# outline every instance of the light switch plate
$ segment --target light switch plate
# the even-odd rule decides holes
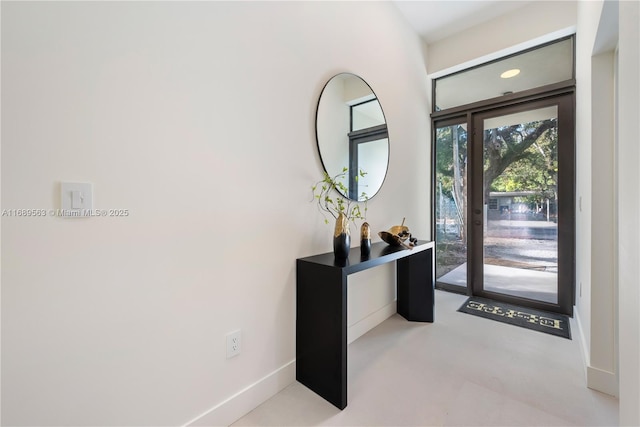
[[[69,217],[76,217],[91,216],[91,211],[93,208],[93,204],[92,183],[81,183],[61,182],[61,202],[62,216]]]

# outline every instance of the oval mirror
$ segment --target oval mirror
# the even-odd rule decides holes
[[[370,199],[379,191],[386,176],[389,158],[389,144],[387,127],[385,117],[379,101],[370,86],[362,79],[354,74],[342,73],[331,78],[323,89],[318,102],[316,118],[316,134],[318,149],[324,169],[332,178],[344,173],[344,184],[348,190],[348,194],[342,194],[347,198],[360,201]]]

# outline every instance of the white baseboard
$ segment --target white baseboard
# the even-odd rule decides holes
[[[581,353],[583,362],[584,372],[585,378],[587,378],[587,367],[590,363],[590,356],[589,351],[587,347],[587,342],[585,338],[584,332],[578,311],[574,309],[574,318],[576,322],[580,344]]]
[[[580,343],[582,358],[584,364],[586,383],[588,388],[616,397],[618,397],[619,391],[618,380],[616,374],[611,372],[590,366],[590,355],[579,314],[576,310],[574,317],[576,321]]]
[[[295,381],[295,358],[278,369],[233,395],[187,423],[183,426],[228,426],[270,398]]]
[[[295,381],[295,359],[252,384],[246,387],[185,424],[183,427],[210,426],[228,426],[270,398]],[[389,304],[369,315],[348,328],[348,343],[352,342],[397,312],[396,300]]]
[[[616,374],[611,372],[602,370],[591,366],[587,366],[587,387],[594,390],[616,397],[618,397],[619,391],[618,382]]]
[[[393,315],[397,312],[397,305],[396,300],[374,312],[352,325],[348,327],[347,334],[347,343],[350,344],[358,338],[381,323],[385,320]]]

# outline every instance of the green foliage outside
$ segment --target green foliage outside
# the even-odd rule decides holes
[[[514,161],[507,166],[504,171],[491,182],[490,191],[502,192],[521,191],[534,191],[538,194],[531,196],[523,197],[518,201],[532,203],[556,198],[558,165],[557,152],[557,134],[556,119],[534,122],[522,125],[498,129],[498,133],[510,139],[511,144],[518,144],[529,145],[519,155],[515,156]],[[501,156],[505,156],[508,148],[504,148],[506,144],[501,144]],[[536,139],[531,138],[527,140],[527,135],[535,135]],[[490,166],[485,161],[485,170]],[[492,138],[490,136],[484,140]]]
[[[488,202],[490,192],[530,191],[531,195],[519,197],[514,201],[532,204],[542,202],[546,199],[556,200],[557,196],[557,173],[558,169],[557,152],[557,120],[555,118],[485,130],[483,137],[484,197]],[[466,204],[468,188],[468,160],[467,156],[468,142],[466,126],[454,125],[436,129],[436,217],[442,218],[438,198],[453,201],[460,232],[460,238],[466,242]]]
[[[545,120],[487,130],[484,136],[484,161],[485,193],[492,191],[535,191],[539,193],[539,197],[552,197],[554,192],[557,178],[557,131],[555,119]]]

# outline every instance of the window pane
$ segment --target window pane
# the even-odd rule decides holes
[[[436,130],[436,273],[437,282],[462,287],[467,287],[467,223],[466,219],[467,205],[467,137],[466,124],[456,124],[451,126],[438,126]]]
[[[573,38],[569,38],[542,47],[441,78],[435,80],[436,111],[443,110],[501,96],[572,79],[573,75]],[[504,73],[512,70],[519,70],[519,72],[513,71],[510,78],[508,74],[502,77]]]
[[[558,107],[553,106],[485,119],[483,125],[484,198],[486,206],[483,236],[484,247],[483,288],[487,291],[556,304],[558,303],[558,157]]]
[[[357,148],[358,152],[358,165],[367,165],[367,170],[361,169],[367,174],[358,177],[356,194],[358,198],[362,197],[363,193],[368,197],[372,197],[382,185],[386,175],[387,167],[387,162],[381,162],[380,159],[389,159],[389,145],[388,138],[381,139],[358,144]]]
[[[374,99],[360,104],[352,106],[352,131],[355,131],[381,125],[386,123],[382,109],[377,99]]]

